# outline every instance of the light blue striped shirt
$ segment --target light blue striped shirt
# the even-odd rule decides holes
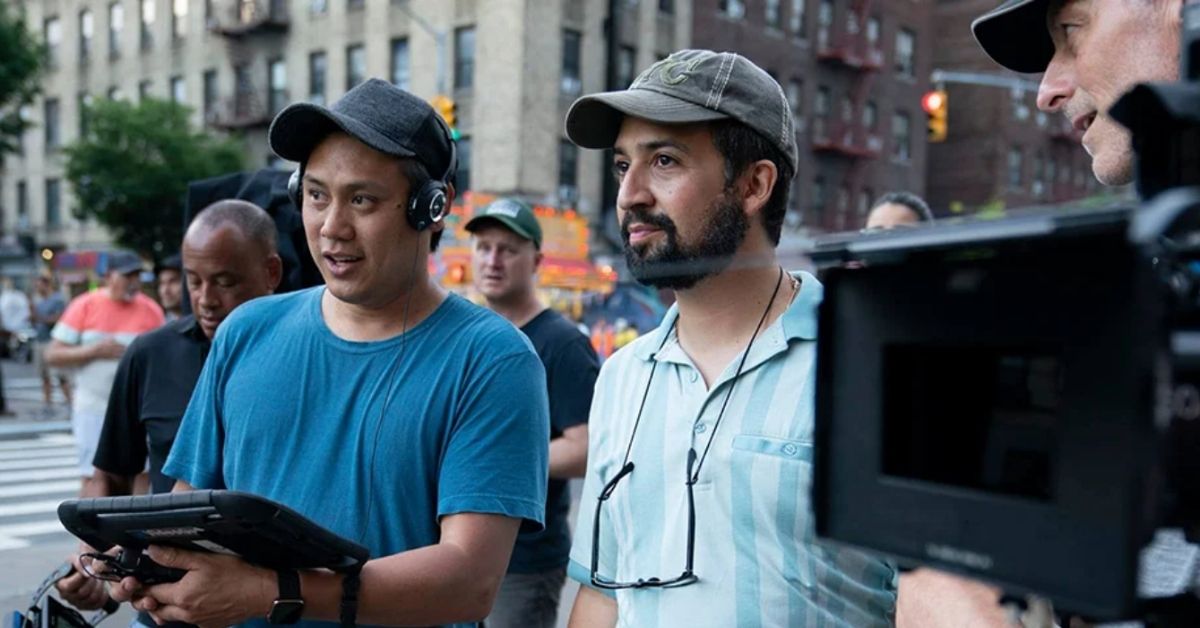
[[[756,338],[694,488],[696,514],[694,584],[672,589],[626,589],[618,591],[619,626],[645,628],[660,626],[719,627],[868,627],[893,625],[898,574],[887,562],[816,540],[810,501],[817,317],[823,289],[814,276],[800,271],[801,290],[787,311]],[[571,577],[590,587],[593,518],[600,488],[619,471],[653,363],[658,364],[630,456],[636,467],[603,505],[598,574],[614,581],[676,577],[684,570],[687,530],[686,459],[690,446],[702,453],[741,358],[735,359],[709,389],[672,332],[679,311],[673,306],[658,329],[618,352],[604,364],[598,379],[589,421],[589,459],[569,569]],[[672,334],[658,351],[666,333]]]

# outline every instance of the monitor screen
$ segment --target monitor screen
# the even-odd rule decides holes
[[[885,475],[1047,501],[1052,497],[1053,466],[1058,442],[1063,381],[1061,353],[1044,347],[996,346],[946,346],[899,344],[886,346],[884,354],[883,440],[882,467]]]

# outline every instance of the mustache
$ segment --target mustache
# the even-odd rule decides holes
[[[674,222],[669,218],[662,214],[653,214],[641,209],[632,209],[627,211],[620,224],[621,235],[625,244],[629,245],[629,230],[634,222],[642,223],[662,230],[669,236],[675,236],[677,233],[677,228]]]

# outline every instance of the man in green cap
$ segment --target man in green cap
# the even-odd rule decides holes
[[[465,226],[472,234],[472,274],[475,287],[485,297],[488,307],[508,319],[528,337],[545,366],[550,414],[550,447],[549,478],[544,531],[519,534],[506,574],[486,624],[490,628],[551,628],[556,625],[559,597],[565,580],[571,540],[566,520],[570,504],[567,480],[583,476],[586,467],[588,440],[587,419],[600,362],[589,341],[570,321],[544,304],[537,294],[537,271],[542,261],[542,229],[530,206],[518,199],[502,198],[481,209]]]

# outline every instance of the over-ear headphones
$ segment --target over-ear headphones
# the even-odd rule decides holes
[[[406,218],[410,226],[417,231],[422,231],[443,220],[449,209],[449,188],[457,172],[457,154],[456,145],[448,127],[439,115],[434,116],[447,141],[450,149],[450,159],[446,169],[440,178],[427,180],[414,192],[410,192],[408,205],[406,209]],[[297,209],[302,211],[301,184],[303,169],[303,164],[288,178],[287,193]]]

